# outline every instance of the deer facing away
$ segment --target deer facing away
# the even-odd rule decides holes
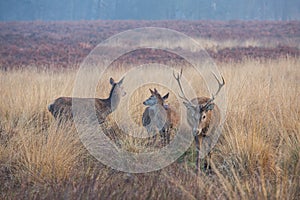
[[[72,115],[72,102],[75,98],[76,102],[76,107],[78,103],[78,105],[83,107],[83,108],[88,105],[94,105],[93,108],[95,108],[96,115],[98,119],[99,124],[101,124],[105,121],[106,117],[116,109],[120,101],[121,97],[126,95],[126,93],[123,88],[122,85],[124,78],[122,78],[119,82],[115,82],[113,78],[110,78],[110,83],[112,86],[110,93],[108,98],[104,99],[94,98],[86,98],[64,97],[60,97],[56,99],[53,103],[48,106],[48,109],[54,117],[56,119],[60,121],[61,123],[61,120],[71,120],[73,116]]]
[[[180,99],[183,99],[183,103],[187,110],[187,121],[189,125],[192,129],[192,133],[194,137],[195,141],[196,151],[196,173],[199,169],[199,164],[200,156],[203,157],[200,153],[204,154],[205,152],[210,153],[212,143],[216,138],[217,133],[220,122],[220,111],[218,107],[214,102],[215,97],[217,96],[221,89],[225,84],[224,78],[222,76],[222,84],[218,79],[215,74],[213,74],[219,85],[219,87],[217,91],[211,98],[207,97],[197,97],[191,100],[188,99],[185,95],[180,81],[182,74],[182,68],[181,71],[176,77],[175,73],[173,74],[179,86],[181,93]]]
[[[156,134],[155,133],[158,129],[160,134],[161,140],[161,144],[164,145],[169,144],[170,140],[170,132],[173,127],[178,123],[178,118],[177,114],[171,107],[166,104],[165,105],[165,100],[169,98],[169,93],[168,93],[162,97],[159,92],[155,89],[154,90],[149,89],[151,93],[151,96],[146,100],[142,103],[146,106],[148,106],[144,111],[142,118],[142,122],[143,126],[148,130],[146,131],[150,134],[151,133]],[[153,137],[155,143],[155,135]]]

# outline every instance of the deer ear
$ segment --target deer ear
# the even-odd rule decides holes
[[[118,83],[118,85],[121,85],[122,84],[125,77],[123,77]]]
[[[183,102],[183,104],[187,107],[185,108],[191,109],[195,109],[193,105],[188,102]]]
[[[212,103],[208,104],[205,108],[205,111],[213,110],[215,105],[214,103]]]
[[[165,100],[168,99],[169,95],[169,93],[166,94],[166,95],[162,97],[164,101]]]
[[[115,82],[113,78],[110,78],[110,83],[111,85],[115,84]]]
[[[182,103],[188,108],[190,107],[189,103],[185,102]]]

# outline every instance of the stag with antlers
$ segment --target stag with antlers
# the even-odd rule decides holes
[[[196,151],[196,171],[198,174],[200,157],[204,157],[206,153],[210,153],[212,143],[216,138],[217,133],[220,122],[220,111],[218,107],[214,102],[215,98],[219,93],[221,89],[225,84],[224,79],[222,75],[222,82],[220,82],[216,75],[213,72],[213,75],[217,81],[219,86],[217,92],[210,97],[211,98],[202,96],[201,97],[197,97],[191,100],[188,99],[185,94],[180,80],[182,76],[182,68],[180,74],[175,75],[175,72],[173,75],[177,82],[179,86],[181,94],[179,97],[183,100],[183,104],[184,104],[187,110],[187,121],[189,125],[192,129],[192,133],[194,137],[195,141]]]

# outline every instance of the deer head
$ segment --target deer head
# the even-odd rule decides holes
[[[113,78],[110,78],[110,83],[112,86],[112,90],[111,88],[110,94],[108,99],[111,105],[111,110],[114,111],[117,107],[120,101],[121,97],[125,96],[126,94],[126,93],[122,85],[124,78],[124,76],[119,82],[115,82]]]
[[[149,89],[151,93],[151,95],[148,99],[143,102],[144,105],[147,106],[152,106],[156,104],[164,105],[165,100],[168,99],[169,95],[169,93],[168,93],[162,97],[161,96],[156,89],[155,87],[153,92],[153,90]]]
[[[174,76],[179,86],[181,93],[182,94],[178,96],[183,100],[183,103],[187,109],[187,115],[188,119],[187,120],[189,124],[192,128],[192,132],[194,136],[198,135],[202,133],[204,129],[208,128],[211,118],[211,113],[215,106],[214,102],[213,101],[220,91],[220,89],[224,86],[225,82],[223,76],[222,79],[222,83],[218,80],[215,74],[213,74],[217,81],[219,85],[218,91],[214,94],[213,94],[211,98],[206,98],[204,97],[200,98],[196,98],[191,101],[187,98],[182,87],[181,80],[180,80],[182,76],[182,68],[180,74],[175,75],[174,71],[173,73],[173,77]]]

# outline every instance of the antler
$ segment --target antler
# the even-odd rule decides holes
[[[222,80],[222,84],[214,73],[212,73],[217,81],[219,85],[219,87],[215,95],[213,95],[213,97],[217,96],[221,89],[225,84],[225,81],[222,75],[221,76]]]
[[[207,102],[204,107],[206,106],[213,101],[214,101],[215,97],[217,96],[221,89],[225,84],[225,81],[222,75],[221,74],[222,82],[223,83],[221,83],[215,74],[216,73],[212,73],[215,78],[217,81],[219,86],[217,92],[214,94],[212,94],[212,98],[210,98]]]
[[[176,76],[174,71],[173,70],[173,75],[177,82],[180,88],[181,93],[182,94],[178,96],[185,101],[190,104],[192,104],[190,100],[185,96],[181,83],[180,78],[181,80],[183,70],[181,68],[180,74],[176,74],[178,75]]]

